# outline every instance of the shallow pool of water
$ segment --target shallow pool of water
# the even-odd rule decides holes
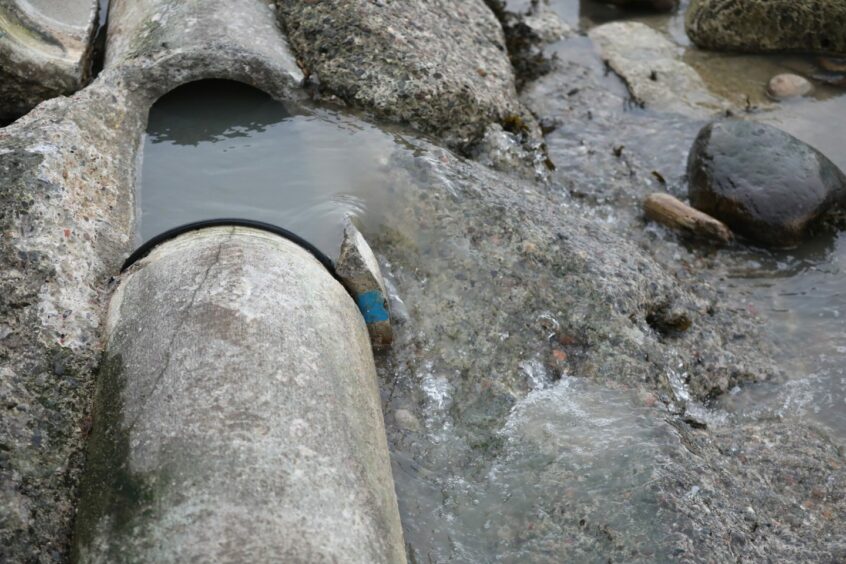
[[[386,159],[395,148],[397,139],[383,130],[335,111],[285,106],[259,91],[235,82],[203,81],[182,86],[160,99],[151,109],[145,142],[139,194],[139,236],[144,241],[170,228],[193,221],[222,217],[260,220],[289,229],[313,243],[330,257],[337,256],[344,216],[362,218],[371,203],[375,208],[384,190]]]

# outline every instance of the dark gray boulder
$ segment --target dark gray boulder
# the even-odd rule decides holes
[[[846,53],[846,0],[806,0],[799,2],[792,0],[691,0],[686,16],[686,30],[688,35],[697,46],[708,49],[753,52],[776,52],[783,51],[840,54]]]
[[[846,195],[846,177],[830,160],[817,150],[776,127],[747,121],[736,120],[711,123],[702,129],[695,140],[688,159],[689,197],[694,207],[724,222],[736,232],[765,246],[786,247],[798,244],[817,221]]]

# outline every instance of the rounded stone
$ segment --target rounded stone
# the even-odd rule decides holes
[[[734,120],[712,123],[702,128],[695,141],[688,158],[689,198],[694,207],[726,223],[734,231],[765,246],[786,247],[798,244],[805,236],[809,227],[834,205],[843,201],[846,190],[846,176],[822,153],[778,128],[748,121]]]
[[[795,74],[785,73],[774,76],[769,82],[767,89],[767,94],[772,98],[779,100],[805,96],[813,91],[813,85],[805,78]]]
[[[846,25],[846,0],[819,0],[800,2],[793,0],[691,0],[686,15],[686,32],[691,39],[699,48],[748,52],[793,52],[827,54],[846,54],[846,34],[842,33]]]
[[[418,418],[408,409],[401,408],[394,411],[394,418],[398,426],[406,431],[419,432],[422,427]]]

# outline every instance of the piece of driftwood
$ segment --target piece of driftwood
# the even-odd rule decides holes
[[[696,209],[668,194],[662,193],[653,193],[645,199],[643,206],[646,217],[671,229],[696,237],[724,244],[730,243],[734,237],[732,231],[722,222]]]

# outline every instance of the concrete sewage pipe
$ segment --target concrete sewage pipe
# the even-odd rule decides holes
[[[125,272],[111,299],[106,328],[107,346],[97,386],[94,421],[76,528],[74,555],[78,562],[405,562],[404,544],[393,483],[370,339],[362,314],[349,293],[384,292],[384,287],[362,287],[380,280],[375,259],[360,234],[348,224],[337,270],[347,289],[307,249],[272,232],[242,225],[218,225],[187,232],[159,244]],[[371,313],[377,333],[385,337],[385,319]]]

